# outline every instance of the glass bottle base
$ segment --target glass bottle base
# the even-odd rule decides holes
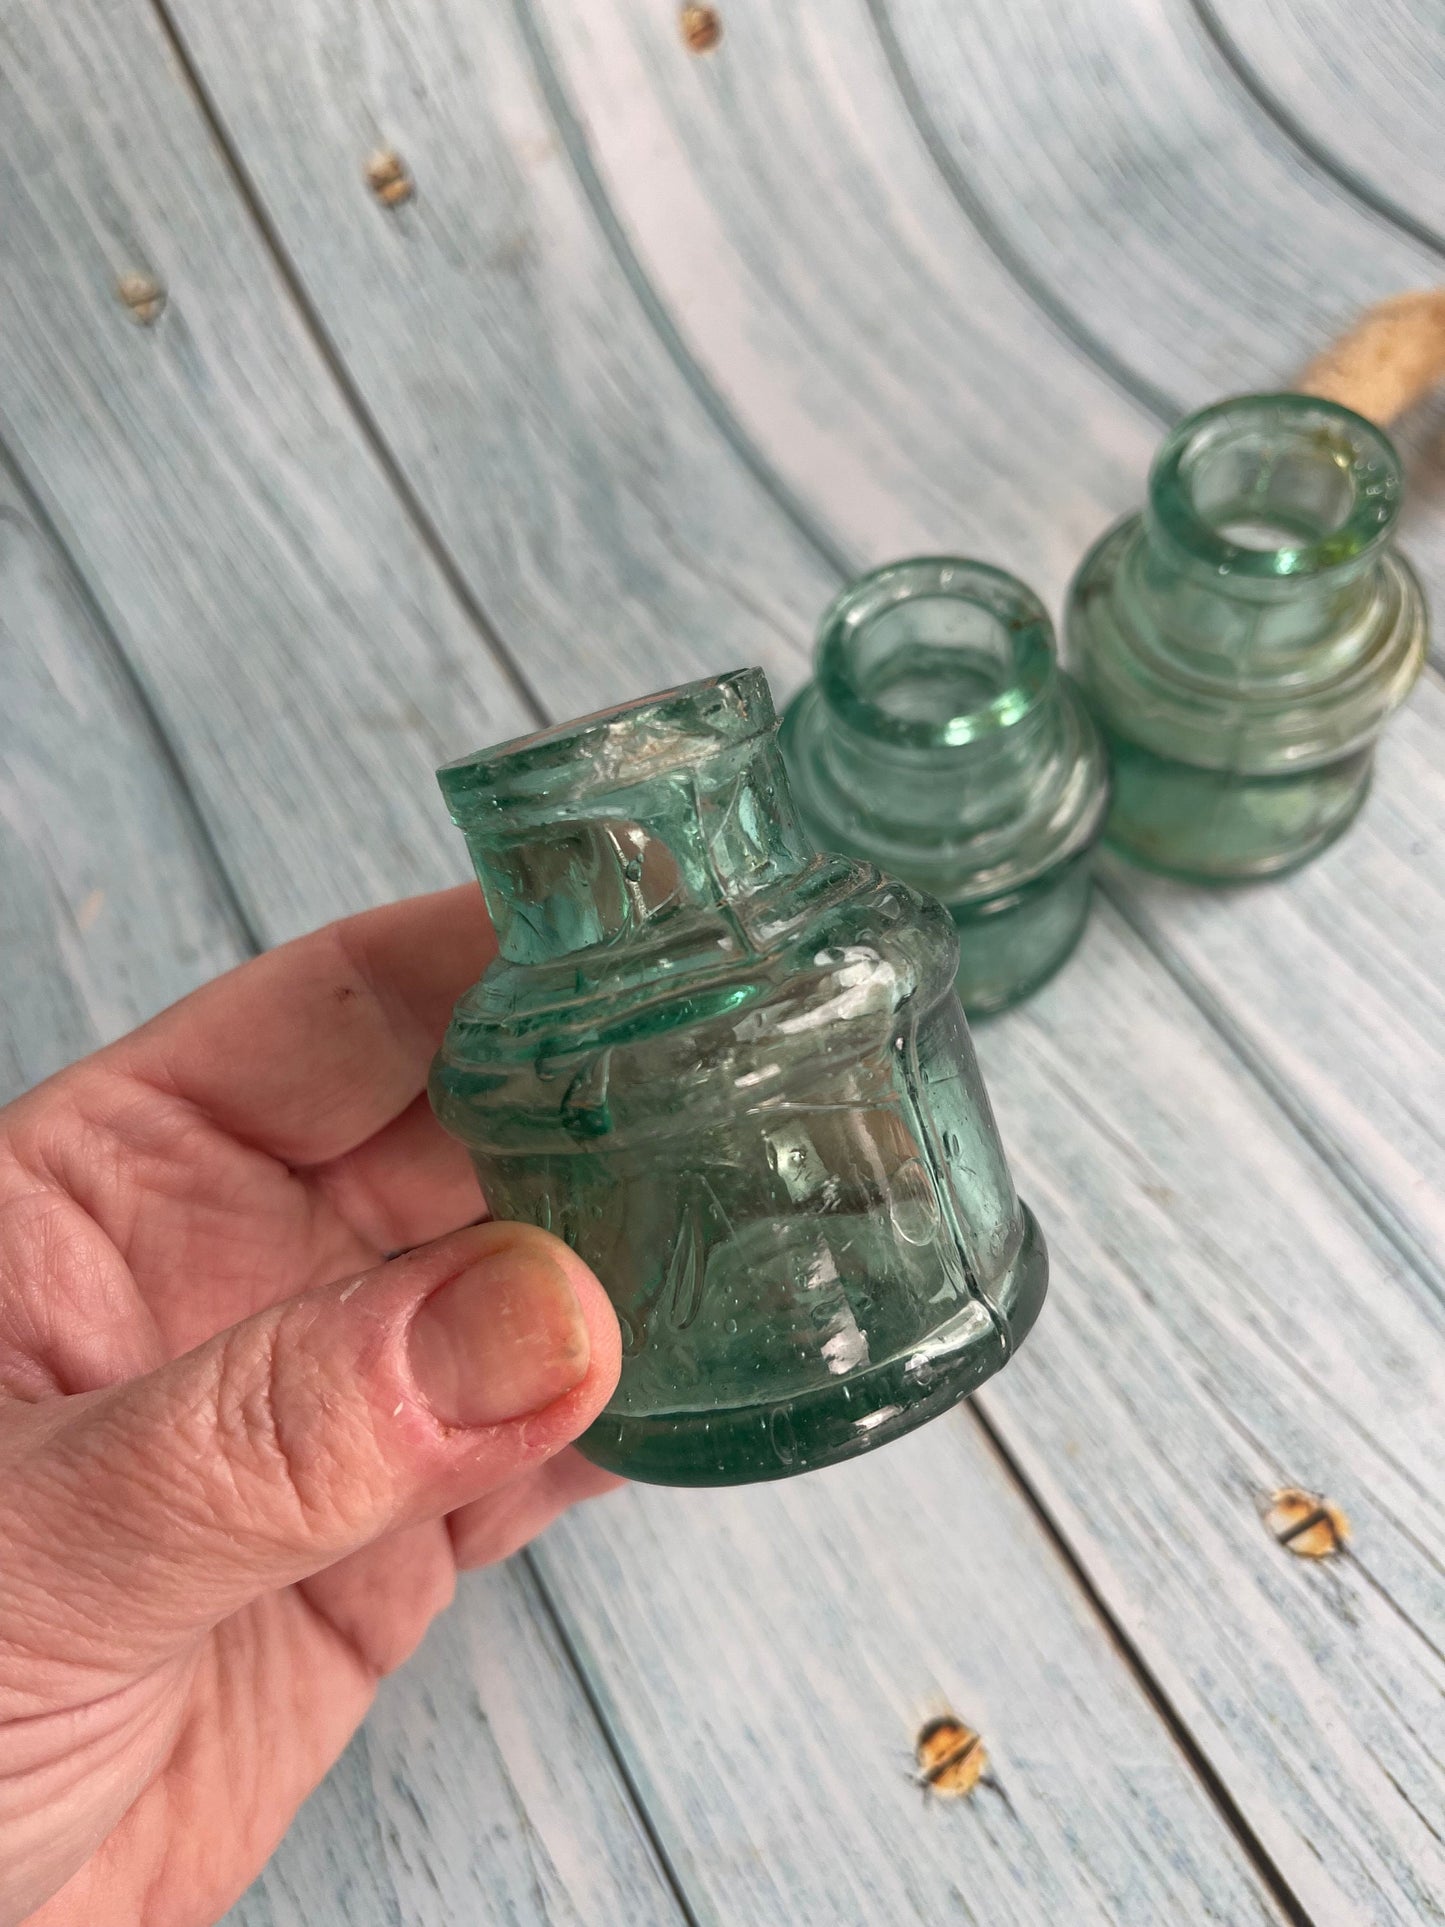
[[[1091,895],[1091,850],[1085,850],[1067,863],[1015,891],[975,904],[948,906],[961,940],[957,987],[967,1015],[972,1019],[1000,1013],[1031,995],[1059,969],[1077,945],[1088,917]]]
[[[576,1443],[590,1461],[634,1481],[675,1486],[726,1486],[785,1478],[849,1460],[901,1436],[947,1411],[1001,1368],[1035,1322],[1047,1289],[1047,1252],[1042,1235],[1028,1207],[1022,1207],[1026,1233],[1000,1296],[1000,1317],[945,1358],[934,1361],[916,1352],[798,1397],[764,1403],[655,1414],[636,1419],[606,1411]]]
[[[1106,727],[1105,733],[1114,765],[1114,804],[1104,833],[1109,844],[1140,865],[1186,881],[1227,883],[1276,876],[1313,859],[1348,828],[1366,798],[1372,770],[1372,749],[1366,748],[1325,766],[1299,772],[1252,776],[1201,768],[1157,755]]]

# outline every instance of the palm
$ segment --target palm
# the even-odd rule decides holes
[[[369,1269],[394,1251],[438,1237],[481,1215],[482,1203],[463,1154],[436,1127],[418,1087],[450,1002],[485,959],[486,934],[473,893],[451,893],[354,922],[342,944],[324,934],[209,988],[125,1044],[13,1108],[6,1147],[11,1184],[0,1188],[0,1242],[14,1291],[0,1335],[0,1387],[29,1399],[85,1391],[153,1369],[282,1298]],[[189,1649],[155,1666],[130,1655],[124,1627],[110,1629],[104,1665],[67,1682],[64,1655],[56,1654],[56,1747],[75,1749],[77,1715],[99,1764],[70,1797],[90,1805],[77,1822],[106,1844],[35,1920],[176,1923],[211,1918],[260,1866],[297,1805],[339,1752],[367,1707],[378,1676],[403,1660],[452,1593],[457,1567],[505,1556],[569,1501],[612,1483],[569,1453],[445,1519],[412,1527],[224,1619]]]

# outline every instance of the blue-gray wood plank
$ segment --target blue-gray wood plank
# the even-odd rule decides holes
[[[0,416],[20,477],[0,507],[0,633],[26,682],[4,727],[10,1036],[11,1083],[47,1069],[237,955],[332,913],[459,872],[427,775],[438,753],[742,658],[796,681],[816,607],[853,563],[916,546],[968,547],[1023,569],[1055,598],[1082,543],[1135,493],[1162,415],[1221,386],[1280,380],[1360,301],[1438,272],[1428,240],[1292,127],[1323,90],[1316,59],[1245,82],[1222,18],[1163,1],[958,11],[927,0],[726,9],[719,53],[689,57],[670,0],[170,6],[78,0],[58,18],[0,0],[0,238],[10,314]],[[237,1921],[981,1921],[1416,1920],[1440,1917],[1442,1517],[1438,954],[1444,691],[1431,683],[1393,741],[1372,810],[1340,850],[1285,887],[1204,901],[1110,870],[1106,906],[1069,974],[981,1042],[1023,1187],[1046,1214],[1058,1259],[1053,1306],[1031,1347],[981,1403],[1005,1456],[962,1414],[868,1464],[763,1494],[630,1494],[556,1529],[532,1563],[477,1580],[304,1815]],[[947,1699],[985,1728],[1002,1790],[955,1813],[926,1812],[905,1785],[910,1731]],[[1287,1478],[1327,1487],[1356,1519],[1352,1559],[1319,1572],[1281,1555],[1258,1523],[1259,1494]],[[364,189],[366,154],[399,145],[418,196],[387,212]],[[140,268],[167,285],[167,312],[141,329],[115,299],[115,277]],[[1414,534],[1438,580],[1445,529],[1427,514]],[[1396,0],[1374,0],[1390,36],[1412,31]]]

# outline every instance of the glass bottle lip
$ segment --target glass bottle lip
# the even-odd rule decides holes
[[[967,745],[1013,726],[1040,701],[1056,670],[1054,631],[1045,606],[1027,585],[1001,568],[957,556],[924,556],[888,563],[850,582],[824,612],[817,635],[816,682],[828,707],[846,723],[867,736],[907,747],[940,749]],[[900,606],[927,600],[971,606],[993,627],[1004,673],[995,694],[924,717],[902,714],[875,698],[862,672],[861,653],[869,631]]]
[[[553,808],[577,792],[596,794],[626,788],[774,731],[777,718],[765,673],[759,668],[744,668],[665,690],[488,747],[443,765],[436,776],[451,813],[461,827],[509,809]]]
[[[1149,478],[1149,505],[1152,522],[1192,559],[1223,575],[1257,581],[1287,580],[1313,576],[1362,557],[1386,539],[1398,516],[1403,496],[1403,471],[1392,441],[1379,427],[1341,404],[1293,391],[1231,397],[1188,416],[1167,436],[1154,461]],[[1286,455],[1334,466],[1345,498],[1337,521],[1311,537],[1274,546],[1254,546],[1235,538],[1201,506],[1202,480],[1210,462],[1248,448],[1252,441],[1271,451],[1274,460]],[[1261,465],[1261,475],[1267,477],[1271,465]]]

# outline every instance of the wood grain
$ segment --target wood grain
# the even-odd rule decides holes
[[[944,0],[878,0],[931,122],[1011,242],[1063,302],[1176,407],[1191,407],[1241,388],[1278,382],[1366,305],[1437,274],[1434,254],[1345,191],[1264,112],[1223,60],[1191,0],[1081,0],[1077,6],[981,10],[966,40]]]
[[[406,1927],[387,1861],[384,1832],[373,1794],[371,1747],[365,1726],[307,1803],[259,1880],[225,1916],[224,1927],[329,1927],[332,1921],[348,1923],[348,1927]],[[432,1651],[430,1644],[424,1646],[416,1663],[426,1665]]]
[[[499,674],[495,658],[402,509],[254,229],[148,10],[95,5],[42,11],[9,0],[0,10],[0,157],[7,320],[0,417],[28,479],[53,513],[158,714],[183,746],[182,763],[251,921],[270,941],[390,894],[456,879],[464,870],[432,795],[431,765],[462,735],[484,740],[530,726],[531,714]],[[166,310],[151,327],[138,326],[115,292],[120,275],[144,269],[168,290]],[[321,843],[297,831],[320,819],[331,825]]]
[[[1331,1171],[1290,1130],[1211,1025],[1140,955],[1114,911],[1100,905],[1079,960],[1027,1007],[981,1034],[981,1056],[1019,1183],[1049,1229],[1055,1276],[1048,1316],[1014,1365],[980,1399],[1116,1617],[1314,1920],[1409,1922],[1436,1919],[1445,1882],[1445,1651],[1445,1437],[1436,1419],[1445,1398],[1445,1303],[1365,1214],[1346,1210]],[[1288,1557],[1263,1529],[1258,1512],[1270,1492],[1291,1484],[1338,1501],[1356,1525],[1348,1559],[1318,1568]]]
[[[1220,53],[1208,0],[1083,0],[1065,9],[1043,5],[980,9],[965,37],[947,0],[870,0],[895,66],[956,187],[1027,279],[1076,337],[1107,346],[1130,388],[1164,417],[1230,393],[1282,386],[1367,307],[1392,293],[1441,280],[1440,250],[1360,198],[1292,136]],[[1432,581],[1445,581],[1444,404],[1402,427],[1414,488],[1404,519],[1405,538]],[[1439,51],[1422,35],[1418,64],[1428,67]],[[1350,33],[1364,32],[1374,6],[1359,11]]]
[[[305,290],[395,456],[499,630],[512,641],[550,715],[587,711],[667,681],[756,660],[784,683],[801,675],[812,623],[835,577],[721,441],[703,406],[665,353],[583,197],[507,6],[352,6],[349,0],[311,0],[294,14],[255,4],[229,10],[180,2],[174,15]],[[364,156],[381,145],[395,147],[416,183],[415,200],[389,213],[376,208],[359,181]],[[482,740],[470,720],[455,719],[449,738],[459,752]]]
[[[1445,174],[1440,141],[1441,108],[1445,98],[1445,37],[1439,12],[1430,0],[1372,0],[1368,7],[1331,9],[1323,32],[1318,12],[1303,0],[1262,0],[1256,5],[1237,0],[1199,0],[1207,22],[1266,105],[1297,140],[1350,190],[1363,196],[1400,225],[1409,225],[1441,254],[1432,281],[1445,279]]]
[[[94,610],[14,477],[0,463],[0,665],[6,697],[0,715],[0,966],[0,1102],[14,1095],[242,958],[245,942],[227,890],[210,863],[190,811],[167,777],[160,741]]]
[[[741,1491],[673,1492],[636,1488],[610,1509],[572,1516],[545,1541],[539,1556],[664,1846],[702,1923],[793,1922],[799,1927],[946,1921],[977,1927],[1121,1927],[1173,1919],[1246,1924],[1279,1916],[1199,1813],[1197,1784],[1081,1598],[1059,1592],[1054,1552],[977,1426],[959,1413],[869,1459],[793,1482]],[[981,1734],[992,1774],[965,1804],[926,1799],[912,1778],[914,1740],[926,1721],[951,1710]]]
[[[616,1921],[639,1927],[671,1927],[685,1918],[644,1834],[616,1763],[599,1747],[597,1725],[523,1566],[464,1577],[456,1604],[403,1674],[385,1682],[362,1734],[308,1806],[260,1881],[226,1919],[234,1927],[484,1927],[519,1922],[578,1927]]]
[[[775,474],[855,568],[911,551],[985,552],[1057,596],[1085,543],[1111,509],[1122,510],[1155,437],[1152,419],[1061,334],[965,221],[901,104],[865,9],[849,0],[835,7],[730,7],[727,46],[706,63],[681,57],[666,11],[630,0],[519,2],[519,13],[582,178],[609,197],[634,276],[655,292],[740,442]]]

